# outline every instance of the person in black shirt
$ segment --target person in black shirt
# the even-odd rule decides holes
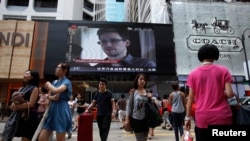
[[[101,139],[101,141],[107,141],[108,136],[110,128],[111,122],[111,121],[115,116],[116,111],[115,107],[115,103],[113,95],[111,91],[107,89],[107,83],[106,79],[103,78],[99,80],[98,85],[99,90],[96,93],[92,102],[89,106],[85,111],[86,112],[87,112],[91,111],[92,107],[93,107],[97,104],[98,105],[97,116],[97,122],[99,130],[99,134]]]

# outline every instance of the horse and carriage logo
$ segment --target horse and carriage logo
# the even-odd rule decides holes
[[[215,17],[213,22],[211,24],[212,28],[206,27],[209,25],[206,23],[198,23],[194,18],[191,23],[193,24],[192,29],[193,29],[197,30],[195,31],[198,32],[198,29],[202,32],[206,33],[206,29],[213,29],[213,32],[217,34],[219,34],[222,30],[222,32],[226,32],[226,33],[231,35],[234,34],[234,30],[229,24],[229,20],[225,20],[217,19],[217,17]]]

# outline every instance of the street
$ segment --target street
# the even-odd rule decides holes
[[[110,132],[108,137],[108,141],[135,141],[135,139],[134,134],[129,133],[122,129],[120,129],[119,122],[117,121],[113,121],[111,124]],[[152,140],[159,141],[175,141],[174,134],[174,130],[170,131],[166,129],[162,129],[161,127],[157,127],[155,130]],[[99,131],[97,125],[97,124],[94,120],[93,125],[93,141],[100,141],[99,135]],[[72,135],[71,139],[66,139],[68,141],[76,141],[77,139],[77,131],[74,131]],[[4,126],[5,122],[1,121],[3,122],[0,122],[0,130],[2,133]],[[13,141],[20,141],[20,138],[14,138]],[[55,141],[55,135],[54,133],[53,140],[54,141]],[[192,135],[194,135],[193,129],[192,131],[191,129]],[[67,134],[66,137],[67,138]]]

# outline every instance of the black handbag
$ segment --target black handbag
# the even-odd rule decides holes
[[[233,124],[236,125],[250,125],[250,105],[243,105],[246,103],[242,103],[237,95],[235,95],[236,100],[237,104],[233,105],[230,105],[232,111],[233,117]]]

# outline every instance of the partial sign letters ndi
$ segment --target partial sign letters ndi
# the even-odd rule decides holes
[[[25,47],[28,47],[29,45],[29,41],[30,35],[31,34],[27,33],[25,35],[21,33],[15,32],[12,33],[12,34],[9,32],[6,33],[8,34],[4,34],[3,32],[0,32],[0,47],[2,44],[3,43],[8,46],[10,45],[13,46],[22,46],[24,44]]]

